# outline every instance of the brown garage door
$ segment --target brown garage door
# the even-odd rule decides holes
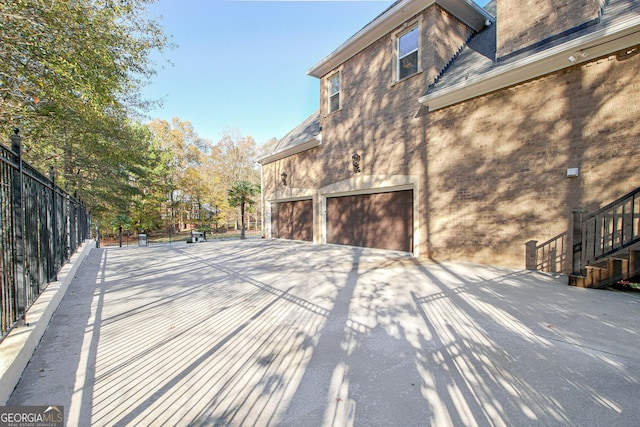
[[[333,243],[405,251],[409,252],[413,251],[413,190],[327,198],[327,243]]]
[[[288,202],[272,203],[271,208],[271,214],[272,236],[276,238],[295,240],[313,241],[313,203],[310,199],[308,200],[292,201]]]

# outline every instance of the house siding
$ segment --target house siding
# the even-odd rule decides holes
[[[321,78],[320,115],[323,145],[263,166],[263,192],[266,201],[289,200],[312,195],[314,202],[314,243],[323,243],[323,199],[338,189],[348,195],[369,190],[372,184],[413,190],[415,232],[413,244],[415,253],[437,259],[453,259],[520,268],[525,267],[525,242],[532,240],[544,241],[571,229],[572,211],[576,209],[591,211],[618,198],[640,185],[637,167],[640,156],[640,61],[639,48],[625,50],[556,72],[432,112],[421,107],[417,100],[439,72],[471,35],[471,31],[437,5],[423,11],[422,72],[399,82],[392,82],[393,36],[399,27],[341,65],[343,106],[341,110],[327,115],[326,78]],[[354,173],[350,158],[355,152],[361,156],[360,173]],[[579,176],[571,179],[566,176],[568,168],[579,168]],[[280,172],[288,173],[288,186],[281,186]]]
[[[421,108],[416,97],[434,80],[436,76],[472,34],[471,30],[439,6],[433,5],[418,15],[407,19],[407,23],[422,22],[421,41],[421,72],[398,82],[393,81],[394,52],[393,37],[405,27],[400,26],[321,78],[320,93],[320,120],[323,142],[320,147],[263,166],[263,192],[267,201],[293,197],[297,189],[312,191],[343,181],[356,178],[351,163],[351,154],[358,153],[361,157],[361,173],[357,176],[372,175],[387,177],[423,175],[425,142],[421,123],[425,120],[419,115]],[[341,72],[341,110],[328,114],[327,78],[338,70]],[[316,243],[320,243],[323,230],[317,215],[314,219],[314,234]],[[289,188],[284,188],[279,182],[282,171],[288,174]],[[316,194],[316,212],[322,212],[320,194]],[[352,190],[362,189],[353,185]],[[418,200],[425,195],[417,194]]]

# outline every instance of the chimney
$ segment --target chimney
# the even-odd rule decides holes
[[[581,27],[596,22],[599,17],[600,9],[606,0],[497,0],[497,58],[502,57],[534,45],[555,36],[561,36]]]

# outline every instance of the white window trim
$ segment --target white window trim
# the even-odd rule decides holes
[[[422,72],[423,70],[422,65],[423,43],[422,41],[423,37],[423,27],[422,23],[423,19],[421,15],[419,18],[413,21],[406,22],[399,30],[392,35],[392,47],[393,51],[392,60],[392,84],[412,77]],[[418,46],[417,50],[418,54],[418,66],[416,72],[406,77],[400,78],[400,66],[399,47],[400,37],[417,28],[418,30]],[[414,52],[414,51],[406,55],[406,56]]]
[[[336,71],[336,72],[329,74],[326,80],[327,86],[327,114],[331,114],[342,109],[343,102],[342,95],[342,89],[343,85],[342,78],[342,74],[341,70]],[[339,88],[337,92],[331,93],[332,88],[331,81],[336,75],[338,76]],[[334,110],[331,109],[331,98],[337,94],[338,96],[338,107]]]

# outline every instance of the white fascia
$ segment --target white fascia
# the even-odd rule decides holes
[[[572,40],[544,51],[523,58],[496,68],[473,79],[459,83],[419,98],[418,101],[432,111],[436,110],[528,80],[602,56],[637,45],[640,38],[640,16],[636,16],[606,28]]]
[[[264,165],[302,152],[319,146],[322,144],[322,135],[321,133],[314,137],[310,139],[305,142],[296,145],[287,149],[262,158],[257,162]]]
[[[437,3],[444,9],[450,12],[464,23],[476,31],[480,31],[485,25],[487,21],[494,23],[494,18],[483,9],[470,0],[403,0],[363,28],[357,33],[351,37],[333,52],[308,70],[306,74],[313,77],[320,78],[395,29],[431,5]]]

